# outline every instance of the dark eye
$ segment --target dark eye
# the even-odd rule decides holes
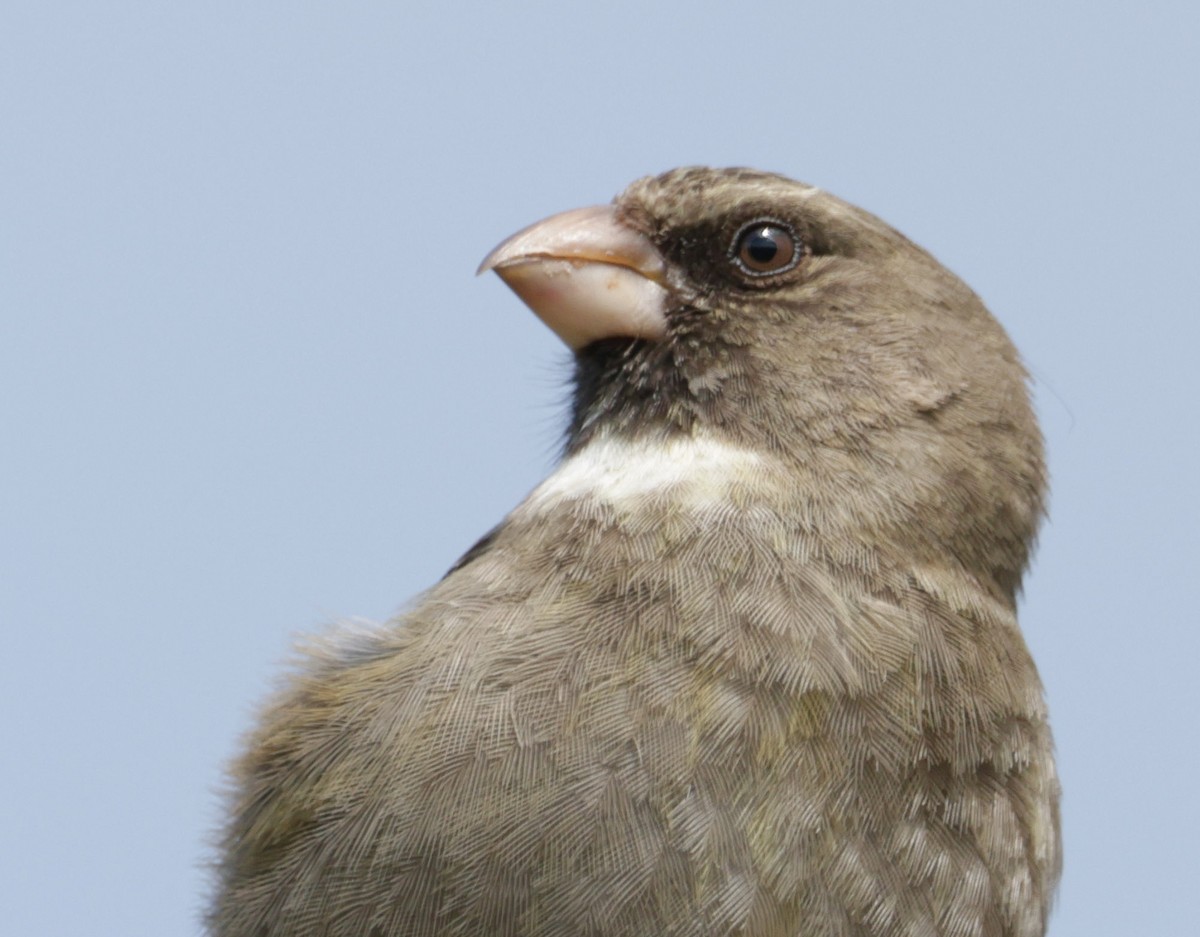
[[[789,228],[778,222],[767,220],[758,220],[742,228],[734,239],[730,257],[743,272],[756,276],[776,274],[788,270],[798,262],[802,253],[801,246]]]

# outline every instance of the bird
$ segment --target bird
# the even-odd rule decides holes
[[[571,349],[572,387],[561,460],[548,476],[439,580],[388,623],[342,626],[312,640],[258,719],[233,767],[206,925],[213,937],[444,937],[641,937],[1033,937],[1044,934],[1061,866],[1060,795],[1044,691],[1016,618],[1017,599],[1046,503],[1047,473],[1026,372],[1009,337],[972,290],[924,250],[879,219],[817,187],[756,169],[687,167],[636,180],[609,204],[559,213],[506,239],[484,261]]]

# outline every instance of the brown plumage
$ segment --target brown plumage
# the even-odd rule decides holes
[[[240,762],[209,926],[215,936],[586,935],[1025,937],[1042,934],[1059,869],[1058,791],[1040,682],[1015,621],[1015,597],[1044,500],[1041,444],[1015,350],[975,295],[926,253],[872,216],[814,188],[760,172],[690,168],[635,182],[612,206],[552,220],[507,242],[487,261],[576,349],[577,387],[563,465],[406,613],[376,630],[341,630],[321,642],[266,711]]]

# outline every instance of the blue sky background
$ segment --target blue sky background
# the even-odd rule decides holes
[[[98,937],[197,933],[223,768],[298,636],[346,615],[382,619],[434,579],[549,470],[562,423],[567,353],[495,278],[474,279],[475,265],[502,236],[553,211],[607,200],[636,176],[688,163],[753,165],[816,183],[883,216],[963,275],[1007,326],[1032,368],[1053,471],[1053,508],[1026,592],[1022,621],[1049,689],[1065,790],[1066,870],[1053,936],[1193,933],[1200,830],[1197,661],[1197,324],[1200,287],[1200,8],[1188,3],[801,3],[407,4],[354,2],[70,3],[8,2],[0,14],[0,439],[0,900],[7,933]]]

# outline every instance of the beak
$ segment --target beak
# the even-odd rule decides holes
[[[666,335],[665,262],[649,239],[617,221],[613,206],[595,206],[557,214],[518,232],[500,244],[483,260],[476,274],[492,270],[572,349],[578,351],[595,340],[617,337],[660,339]]]

